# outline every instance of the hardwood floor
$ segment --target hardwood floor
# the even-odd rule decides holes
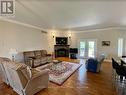
[[[59,86],[50,82],[49,83],[49,88],[47,89],[45,89],[36,94],[37,95],[116,95],[115,91],[112,86],[111,71],[112,71],[111,68],[111,63],[103,63],[102,66],[101,71],[100,73],[96,73],[86,72],[85,65],[85,60],[81,59],[80,62],[78,60],[77,62],[84,64],[66,81],[65,82],[62,86]],[[0,80],[0,95],[17,95],[11,88],[2,82]],[[71,62],[72,60],[65,58],[61,58],[61,60],[63,60],[67,61],[67,60]]]

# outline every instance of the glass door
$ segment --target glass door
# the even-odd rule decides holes
[[[85,48],[86,42],[84,41],[80,41],[80,45],[79,48],[80,46],[79,53],[80,57],[84,57],[85,55]]]
[[[88,57],[95,57],[95,41],[88,41]]]
[[[95,57],[96,53],[96,40],[84,39],[86,40],[80,40],[79,43],[79,54],[80,58],[84,58]]]

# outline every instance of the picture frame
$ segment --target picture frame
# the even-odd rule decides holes
[[[110,46],[110,41],[102,41],[102,46]]]

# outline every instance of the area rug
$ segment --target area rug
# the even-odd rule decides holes
[[[55,64],[50,67],[49,78],[50,81],[59,85],[61,85],[75,72],[82,64],[73,63],[67,62],[63,62]]]

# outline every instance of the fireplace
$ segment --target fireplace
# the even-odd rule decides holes
[[[69,52],[69,51],[65,49],[59,49],[55,52],[57,52],[57,57],[68,57],[69,55],[68,56]]]
[[[54,46],[55,52],[55,57],[69,57],[69,45],[56,45]]]

